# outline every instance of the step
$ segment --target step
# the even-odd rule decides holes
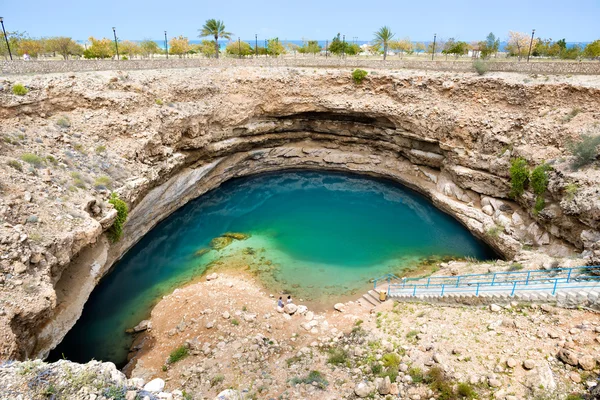
[[[379,303],[380,303],[379,298],[379,292],[375,290],[370,290],[367,292],[367,296],[368,295],[373,298],[373,299]]]
[[[371,296],[367,294],[363,294],[362,299],[363,299],[370,304],[374,306],[376,306],[380,304],[380,303],[375,301]]]

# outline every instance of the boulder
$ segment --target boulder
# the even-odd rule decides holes
[[[579,360],[579,364],[581,368],[587,371],[590,371],[594,369],[596,365],[596,361],[593,357],[589,355],[584,355],[586,356],[582,356]]]
[[[344,312],[345,307],[343,303],[336,303],[334,306],[334,308],[335,310],[340,312]]]
[[[309,321],[313,320],[314,316],[314,313],[312,311],[308,311],[305,315],[305,319],[308,321]]]
[[[305,314],[308,310],[308,308],[304,305],[299,305],[297,311],[300,314]]]
[[[150,320],[143,320],[133,328],[133,331],[136,333],[144,331],[152,328],[152,324]]]
[[[370,395],[371,391],[372,391],[370,386],[365,382],[360,382],[355,386],[354,391],[354,392],[359,398],[364,398]]]
[[[490,306],[490,310],[493,312],[497,312],[501,311],[502,308],[499,306],[495,304],[491,304]]]
[[[164,389],[165,385],[165,381],[163,379],[159,378],[155,378],[146,384],[143,388],[144,391],[152,392],[156,393],[160,392]]]
[[[575,352],[572,351],[564,348],[558,352],[557,356],[559,359],[565,363],[573,366],[577,366],[579,362],[578,358]]]
[[[508,358],[506,362],[506,365],[510,368],[515,368],[517,365],[517,361],[513,358]]]
[[[240,392],[236,390],[232,389],[226,389],[218,394],[215,398],[214,400],[243,400],[244,398],[243,394]]]
[[[533,360],[529,359],[528,359],[523,362],[523,368],[527,370],[531,370],[531,369],[535,368],[535,363]]]
[[[377,387],[379,394],[384,395],[390,394],[391,390],[391,382],[389,376],[385,376],[385,379],[382,379],[379,383]]]
[[[284,305],[284,312],[290,315],[292,315],[297,312],[298,308],[298,306],[292,303],[291,303]]]

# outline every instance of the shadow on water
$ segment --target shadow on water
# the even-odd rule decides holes
[[[283,282],[287,285],[295,285],[295,293],[309,298],[319,295],[319,301],[334,301],[335,297],[363,287],[370,278],[401,269],[431,256],[471,257],[479,259],[498,258],[493,250],[473,236],[456,220],[434,207],[432,203],[420,194],[390,181],[337,172],[286,171],[235,179],[189,203],[164,220],[145,236],[121,259],[95,289],[85,305],[82,316],[60,345],[50,355],[49,360],[64,358],[79,362],[86,362],[92,359],[113,362],[119,366],[124,365],[133,338],[124,332],[148,316],[153,304],[162,296],[203,273],[209,264],[221,255],[213,250],[199,257],[193,255],[199,250],[207,248],[212,239],[226,232],[243,232],[253,236],[242,244],[247,255],[261,249],[255,264],[260,267],[268,259],[277,268],[266,268],[258,276],[274,285]]]

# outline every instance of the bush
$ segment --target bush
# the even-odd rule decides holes
[[[533,170],[531,174],[531,185],[533,190],[536,195],[536,199],[534,207],[534,213],[539,213],[545,206],[545,200],[542,195],[546,192],[548,184],[548,177],[546,171],[550,169],[549,164],[543,163]]]
[[[220,374],[219,374],[210,379],[210,383],[211,387],[213,387],[223,382],[225,378],[224,375]]]
[[[354,83],[358,84],[362,83],[365,78],[368,74],[368,72],[364,70],[360,69],[355,69],[352,73],[352,78],[354,82]]]
[[[473,388],[472,386],[467,383],[459,383],[457,389],[457,393],[460,398],[473,399],[477,398],[477,393]]]
[[[473,64],[473,66],[476,71],[479,75],[484,75],[488,70],[488,64],[480,60],[476,60]]]
[[[421,369],[417,367],[413,367],[408,370],[408,373],[411,377],[413,382],[415,383],[419,383],[423,382],[424,377]]]
[[[64,117],[62,117],[57,120],[56,124],[62,128],[68,128],[72,125],[71,124],[68,118]]]
[[[291,383],[295,385],[302,383],[312,385],[317,387],[323,390],[328,386],[328,382],[325,378],[321,372],[313,370],[306,377],[302,378],[296,377],[291,379]]]
[[[514,198],[520,197],[524,192],[529,182],[529,172],[527,163],[524,159],[519,157],[511,160],[511,165],[509,170],[511,181],[511,191],[510,195]]]
[[[124,386],[122,386],[113,385],[109,387],[104,389],[103,395],[107,398],[117,400],[125,400],[126,398],[126,389],[128,389]]]
[[[30,153],[24,153],[21,157],[22,160],[28,163],[37,168],[41,166],[43,161],[40,157],[34,154]]]
[[[566,197],[568,201],[572,201],[575,197],[579,188],[577,184],[571,183],[570,183],[566,185],[565,189]]]
[[[7,163],[7,165],[19,171],[22,171],[22,166],[20,162],[16,160],[9,160]]]
[[[98,176],[95,180],[94,185],[96,188],[110,188],[110,187],[112,183],[112,179],[109,177],[104,175],[99,177]]]
[[[23,96],[27,94],[29,90],[21,84],[15,84],[14,86],[13,84],[12,90],[13,94],[21,96]]]
[[[341,365],[346,364],[346,363],[348,359],[348,354],[344,349],[340,348],[334,348],[329,351],[329,355],[328,362],[329,363],[336,365]]]
[[[397,368],[399,365],[401,360],[398,354],[394,353],[388,353],[382,356],[383,367],[390,368],[390,367]]]
[[[570,143],[569,149],[576,159],[572,163],[572,168],[578,169],[594,162],[598,155],[598,146],[600,146],[600,135],[595,136],[589,135],[582,135],[580,142]]]
[[[104,153],[106,151],[106,147],[102,145],[95,147],[95,152],[98,154]]]
[[[117,216],[115,221],[108,231],[108,236],[112,242],[117,242],[120,238],[122,234],[122,229],[125,222],[127,218],[128,212],[128,206],[124,201],[119,198],[117,194],[113,192],[109,201],[109,203],[113,205],[117,211]]]
[[[182,345],[171,352],[168,359],[168,364],[172,364],[185,358],[189,355],[189,351],[186,347]]]
[[[537,196],[535,201],[533,210],[536,215],[545,208],[545,199],[541,196]]]

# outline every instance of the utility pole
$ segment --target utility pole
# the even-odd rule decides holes
[[[0,17],[0,22],[2,26],[2,30],[5,38],[8,50],[10,58],[10,60],[13,60],[11,51],[9,43],[4,26],[3,19],[3,17]]]
[[[168,45],[167,36],[167,32],[165,29],[164,33],[164,37],[165,51],[166,57],[168,60]]]
[[[258,51],[257,38],[257,34],[255,34],[255,54],[257,58],[258,56]]]
[[[328,57],[328,40],[326,40],[326,44],[325,48],[326,52],[326,60]]]
[[[436,37],[436,33],[434,33],[433,49],[432,50],[432,60],[433,62],[435,51]]]
[[[533,38],[534,40],[535,29],[533,29],[532,32],[532,34],[529,49],[527,60],[528,63],[530,58],[532,48]]]
[[[343,35],[343,41],[342,54],[342,58],[346,57],[345,56],[345,35]]]
[[[116,44],[116,50],[117,60],[119,60],[118,42],[117,39],[116,32],[116,28],[114,27],[112,27],[113,32],[114,36],[115,46]]]
[[[238,55],[240,59],[241,57],[241,39],[242,38],[238,37]]]

